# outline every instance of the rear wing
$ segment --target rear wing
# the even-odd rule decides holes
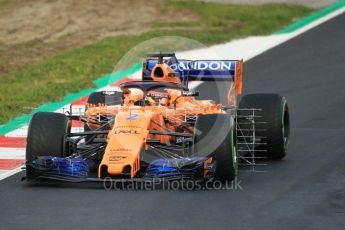
[[[166,62],[174,71],[179,73],[182,82],[184,83],[190,81],[231,81],[235,83],[236,95],[241,95],[242,91],[242,76],[243,60],[180,60],[178,62],[172,63]],[[143,65],[143,80],[152,80],[151,76],[151,72],[158,62],[158,59],[146,59]]]

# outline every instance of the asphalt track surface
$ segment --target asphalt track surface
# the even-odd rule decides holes
[[[37,229],[45,227],[53,229],[223,229],[344,229],[345,221],[345,164],[344,160],[345,124],[345,13],[247,62],[245,68],[244,92],[276,92],[286,96],[290,105],[292,127],[290,148],[288,157],[284,161],[271,162],[267,165],[265,173],[255,173],[241,172],[239,176],[243,190],[179,191],[164,190],[146,191],[141,190],[131,191],[105,191],[98,186],[66,185],[31,185],[20,181],[22,174],[18,174],[0,182],[0,229]],[[213,84],[205,84],[199,87],[203,97],[207,97]]]

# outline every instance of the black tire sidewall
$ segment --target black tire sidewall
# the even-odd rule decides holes
[[[26,153],[26,159],[31,160],[38,156],[50,155],[51,156],[63,157],[64,147],[64,136],[70,132],[71,126],[68,118],[64,114],[45,112],[40,112],[35,114],[34,114],[30,122],[28,130],[27,142]]]
[[[248,94],[243,97],[240,102],[239,107],[239,115],[248,115],[252,112],[245,111],[241,111],[241,109],[251,109],[249,108],[260,109],[254,113],[257,117],[254,118],[255,122],[255,136],[262,137],[261,141],[263,144],[254,149],[259,150],[263,152],[255,152],[256,156],[265,157],[273,160],[277,159],[281,159],[285,157],[287,153],[287,149],[288,137],[287,139],[287,143],[284,142],[284,134],[283,129],[287,132],[289,132],[289,120],[286,127],[284,127],[284,121],[283,121],[285,113],[289,116],[288,110],[288,106],[287,102],[285,98],[277,94]]]
[[[213,157],[216,164],[215,179],[219,180],[223,182],[233,180],[237,174],[237,163],[236,140],[236,129],[233,117],[231,114],[212,114],[208,115],[202,115],[198,117],[195,125],[194,148],[194,153],[196,156],[209,157]]]

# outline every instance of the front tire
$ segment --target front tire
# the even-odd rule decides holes
[[[236,130],[233,118],[231,114],[212,114],[208,115],[200,115],[197,119],[195,126],[194,147],[194,152],[196,156],[208,156],[213,157],[216,164],[215,175],[215,179],[219,180],[223,182],[230,181],[236,177],[237,173],[237,160],[236,137]]]
[[[64,154],[68,152],[64,144],[64,136],[70,133],[71,125],[68,118],[64,114],[48,112],[39,112],[34,114],[30,122],[28,130],[27,142],[26,151],[26,160],[30,161],[34,159],[38,156],[43,156],[48,155],[58,157],[65,157]],[[33,176],[27,169],[27,178],[29,179]]]

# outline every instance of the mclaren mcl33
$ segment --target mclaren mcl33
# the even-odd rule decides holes
[[[172,180],[188,179],[193,180],[219,180],[224,182],[233,180],[238,172],[238,164],[254,165],[264,160],[279,159],[286,157],[289,138],[289,111],[286,99],[282,96],[275,94],[250,94],[242,96],[238,104],[236,98],[242,94],[242,60],[178,60],[174,53],[157,52],[148,54],[143,63],[141,80],[123,82],[117,91],[94,92],[89,96],[86,108],[81,114],[72,114],[73,108],[65,113],[40,112],[34,114],[29,125],[26,152],[26,180],[31,181],[45,179],[77,182],[86,181],[101,181],[107,178],[126,180],[151,180],[157,178]],[[71,132],[71,123],[75,120],[84,122],[84,130],[80,132]],[[197,82],[208,85],[208,92],[193,90],[190,86]],[[219,95],[220,101],[213,100],[205,95]],[[216,85],[226,86],[226,92]]]

